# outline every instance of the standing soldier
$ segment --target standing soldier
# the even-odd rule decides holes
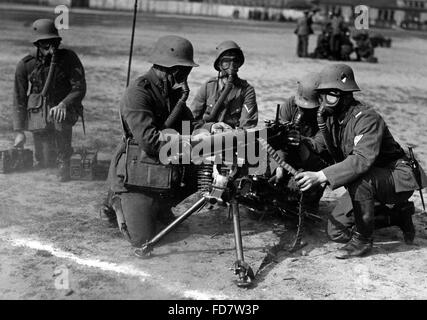
[[[336,163],[322,170],[314,172],[308,171],[297,174],[296,180],[303,192],[323,183],[328,183],[333,190],[344,185],[349,193],[353,210],[353,216],[332,214],[329,221],[328,232],[335,241],[348,242],[339,251],[335,257],[342,259],[365,255],[372,250],[374,229],[396,225],[402,229],[405,242],[411,245],[415,236],[415,230],[412,220],[414,209],[413,203],[407,201],[414,191],[427,185],[427,178],[421,169],[419,173],[422,178],[419,185],[410,164],[410,160],[401,147],[394,139],[382,117],[371,108],[354,99],[353,92],[360,90],[355,81],[353,70],[345,64],[336,64],[325,67],[321,72],[320,84],[317,89],[321,103],[320,112],[327,116],[325,120],[327,131],[311,140],[314,148],[319,151],[327,149],[333,157]],[[375,201],[383,204],[375,211]],[[347,227],[339,229],[330,226],[341,225]]]
[[[297,20],[297,24],[296,28],[294,32],[297,36],[298,37],[297,48],[297,56],[300,57],[308,57],[308,53],[309,37],[310,34],[313,34],[312,25],[312,18],[309,14],[309,10],[305,10],[303,16]]]
[[[182,187],[185,176],[181,166],[163,165],[160,161],[161,148],[167,143],[162,130],[170,128],[181,134],[183,121],[188,121],[189,126],[193,127],[193,118],[191,112],[185,104],[189,91],[187,83],[187,79],[193,67],[199,66],[193,61],[193,47],[190,41],[178,36],[165,36],[158,39],[151,56],[147,60],[153,64],[149,71],[132,82],[126,90],[120,104],[120,113],[125,136],[118,146],[112,159],[109,175],[109,182],[112,194],[111,205],[115,212],[120,231],[133,246],[139,247],[154,236],[156,229],[156,220],[174,219],[171,210],[172,206],[184,198],[190,191],[187,185]],[[175,135],[176,142],[180,143],[180,135]]]
[[[340,59],[341,47],[341,42],[345,27],[343,18],[339,9],[337,9],[334,14],[331,20],[331,29],[330,48],[331,54],[333,58],[333,59],[338,60]]]
[[[233,41],[224,41],[216,47],[217,56],[214,63],[214,67],[218,72],[218,76],[210,79],[200,87],[191,105],[191,109],[198,126],[208,130],[213,133],[221,130],[240,127],[241,128],[247,128],[256,127],[258,120],[258,111],[255,92],[254,88],[245,80],[238,78],[238,71],[244,62],[244,55],[240,47]]]
[[[33,36],[33,43],[36,48],[35,52],[26,56],[18,63],[15,75],[13,125],[16,134],[15,147],[22,147],[26,140],[24,130],[33,131],[36,166],[43,168],[57,165],[59,181],[67,181],[70,177],[69,168],[71,155],[73,151],[71,143],[72,139],[72,127],[83,113],[83,107],[81,103],[86,93],[86,86],[84,69],[77,55],[71,50],[58,48],[62,38],[60,37],[53,21],[49,19],[39,19],[32,24]],[[43,121],[43,126],[39,125]]]

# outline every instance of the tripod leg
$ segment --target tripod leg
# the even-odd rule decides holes
[[[234,198],[230,202],[232,208],[233,220],[234,233],[235,239],[236,255],[236,259],[234,267],[234,272],[239,277],[236,283],[238,287],[246,287],[250,286],[254,277],[254,273],[252,269],[244,260],[242,240],[240,222],[239,204]]]
[[[194,204],[194,205],[181,215],[144,245],[142,247],[135,250],[135,255],[141,258],[145,258],[149,256],[154,246],[170,232],[178,226],[185,220],[194,213],[198,211],[204,207],[207,203],[206,199],[203,197]]]

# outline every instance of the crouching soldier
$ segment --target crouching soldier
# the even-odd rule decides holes
[[[411,244],[416,236],[412,218],[414,211],[413,203],[407,201],[415,190],[427,185],[427,178],[422,171],[421,187],[418,185],[416,177],[410,165],[409,159],[400,145],[395,141],[382,117],[375,111],[354,99],[353,92],[360,90],[355,80],[353,70],[345,64],[336,64],[325,67],[321,72],[320,84],[317,89],[321,100],[320,113],[325,115],[326,130],[321,130],[323,134],[311,139],[313,148],[319,151],[327,149],[337,163],[318,171],[308,171],[297,174],[296,179],[302,191],[306,191],[323,183],[329,184],[332,190],[344,185],[348,190],[354,215],[334,211],[329,220],[328,233],[332,240],[346,243],[338,252],[336,257],[342,259],[368,254],[372,250],[374,229],[391,226],[399,226],[403,232],[405,242]],[[376,210],[375,202],[381,203]]]
[[[36,49],[33,53],[26,56],[18,63],[15,75],[14,92],[13,125],[16,134],[15,147],[21,147],[25,144],[26,138],[24,133],[25,129],[33,133],[34,141],[36,165],[41,168],[51,167],[57,165],[59,170],[58,175],[61,182],[69,180],[69,172],[70,158],[72,154],[72,127],[82,115],[83,109],[81,102],[86,92],[86,86],[84,69],[77,55],[71,50],[59,48],[61,40],[53,21],[48,19],[38,19],[32,24],[33,36],[33,43]]]
[[[239,68],[243,65],[245,58],[241,49],[234,41],[224,41],[216,47],[217,54],[213,66],[218,72],[218,76],[210,79],[200,87],[191,105],[191,109],[198,127],[206,129],[213,133],[232,128],[247,128],[256,127],[258,120],[258,110],[256,101],[255,90],[247,81],[239,78],[238,75]]]
[[[132,82],[126,90],[120,104],[120,111],[125,137],[118,146],[112,160],[109,175],[109,182],[112,193],[111,205],[115,212],[119,228],[127,240],[134,246],[139,247],[155,235],[157,220],[170,220],[174,218],[171,208],[192,192],[185,183],[184,171],[180,165],[164,165],[160,158],[162,148],[167,142],[164,138],[164,129],[173,129],[180,134],[185,120],[192,130],[193,125],[191,112],[185,104],[189,91],[187,83],[187,79],[193,67],[199,66],[193,61],[193,46],[188,40],[177,36],[166,36],[159,38],[148,61],[154,64],[149,71]],[[181,135],[175,134],[176,143],[181,143]]]
[[[281,107],[279,115],[281,120],[285,122],[292,123],[296,126],[296,130],[289,135],[289,152],[278,151],[279,155],[295,168],[313,171],[321,170],[326,167],[332,161],[328,153],[324,151],[317,153],[305,139],[314,137],[319,131],[317,120],[317,112],[319,108],[319,97],[316,89],[320,82],[320,76],[316,73],[308,73],[297,82],[297,90],[296,95],[289,97]],[[303,198],[303,208],[307,213],[318,214],[319,202],[324,190],[323,185],[317,188],[313,188],[310,192],[306,192]],[[283,168],[277,166],[272,182],[280,182],[286,177]],[[291,147],[295,144],[295,148]]]

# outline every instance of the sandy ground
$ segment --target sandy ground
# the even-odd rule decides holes
[[[116,230],[98,218],[98,208],[106,189],[104,181],[58,183],[50,170],[0,175],[0,298],[5,299],[222,299],[427,299],[427,235],[427,216],[421,212],[419,195],[412,196],[418,210],[414,217],[418,234],[414,246],[403,244],[401,232],[395,227],[375,233],[374,253],[366,258],[343,261],[335,259],[333,253],[339,245],[326,241],[325,223],[308,224],[305,239],[308,244],[304,249],[292,254],[282,249],[266,268],[259,269],[270,248],[277,244],[289,246],[295,231],[295,222],[268,217],[262,221],[253,221],[243,214],[242,225],[246,258],[258,274],[254,288],[249,290],[238,289],[233,283],[234,276],[229,269],[235,260],[232,227],[224,209],[204,210],[192,217],[163,241],[150,260],[140,260],[132,256],[132,250]],[[319,70],[330,62],[295,58],[293,25],[140,15],[138,22],[132,78],[136,77],[150,66],[145,60],[151,46],[159,36],[174,33],[189,38],[195,44],[195,59],[200,65],[190,76],[191,99],[200,84],[215,73],[211,65],[216,44],[226,39],[234,39],[244,48],[246,63],[241,70],[241,77],[247,79],[256,88],[261,120],[273,118],[275,106],[295,91],[295,79],[309,71]],[[116,17],[106,14],[71,14],[71,30],[62,33],[65,45],[77,51],[85,67],[89,90],[84,101],[88,134],[83,136],[80,123],[75,127],[74,146],[85,145],[98,148],[107,156],[120,138],[117,106],[125,84],[130,17],[122,15]],[[394,39],[391,49],[377,49],[380,64],[351,63],[362,91],[358,96],[375,107],[385,118],[393,134],[404,145],[408,143],[417,145],[416,152],[423,166],[427,169],[427,108],[427,71],[425,67],[427,50],[425,35],[415,32],[383,31]],[[0,36],[0,148],[10,147],[12,139],[11,111],[14,69],[18,60],[28,52],[28,27],[35,18],[49,16],[46,12],[1,9],[0,15],[4,28]],[[321,203],[321,215],[325,218],[343,190],[327,191]],[[68,271],[69,288],[61,287],[59,269]],[[194,199],[189,199],[174,210],[177,214],[183,211]],[[31,138],[28,134],[28,145],[32,147]]]

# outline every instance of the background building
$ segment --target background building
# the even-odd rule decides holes
[[[302,10],[310,8],[319,8],[315,21],[323,22],[328,12],[340,9],[346,21],[351,22],[355,17],[354,8],[359,5],[365,5],[369,6],[370,25],[378,27],[398,27],[427,30],[427,0],[310,0],[138,0],[140,11],[179,14],[213,16],[226,17],[238,19],[248,19],[282,21],[292,21],[296,19],[302,14]],[[19,0],[15,1],[5,0],[0,0],[0,2],[28,3],[32,4],[53,5],[64,4],[75,7],[89,7],[101,9],[111,9],[124,10],[133,8],[134,0]]]

